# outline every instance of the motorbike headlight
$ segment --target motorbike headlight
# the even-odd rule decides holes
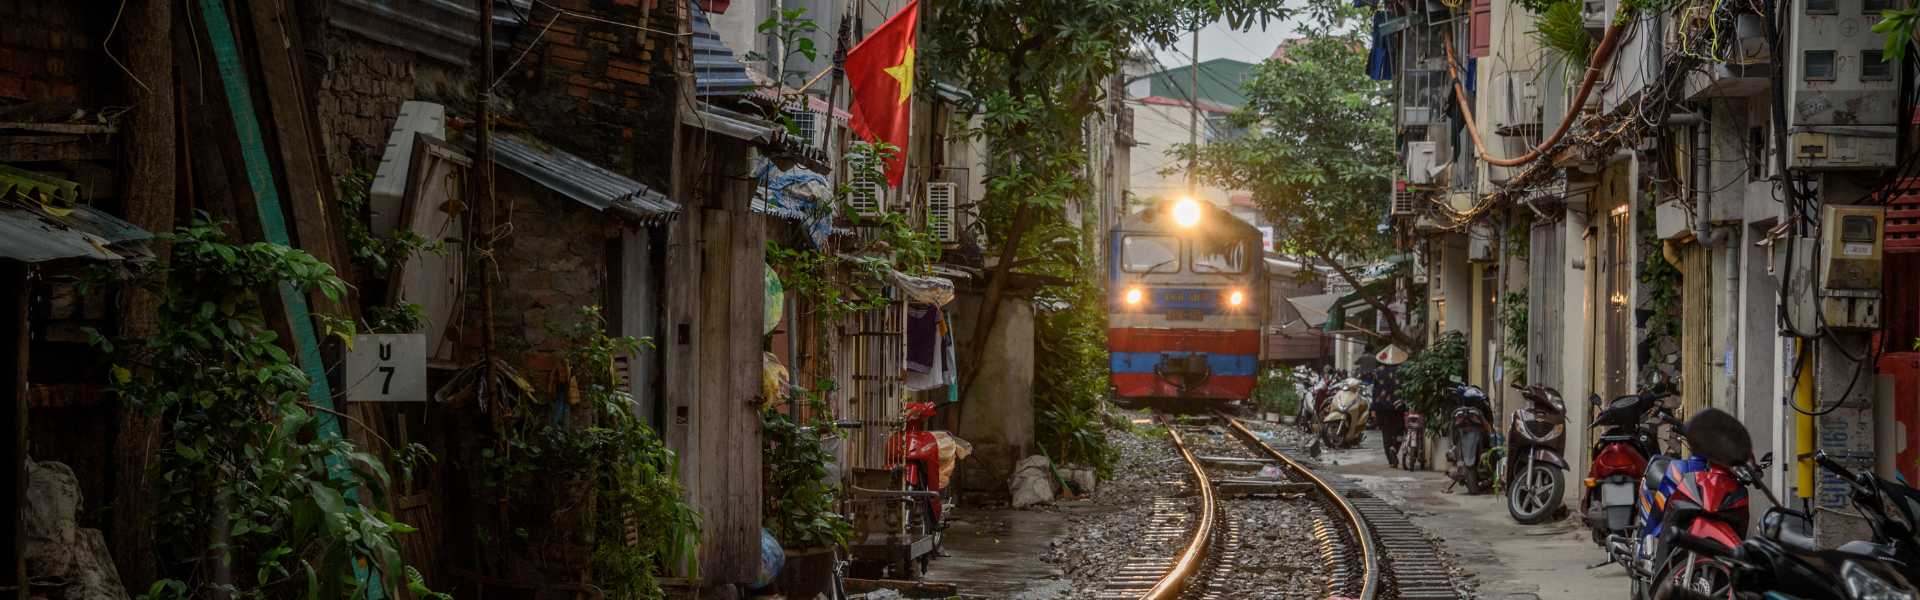
[[[1882,578],[1854,561],[1848,561],[1842,566],[1841,575],[1850,599],[1855,600],[1917,600],[1912,590],[1902,589],[1897,585]]]

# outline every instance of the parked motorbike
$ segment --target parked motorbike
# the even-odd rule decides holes
[[[1430,461],[1426,453],[1425,439],[1426,427],[1424,416],[1417,411],[1403,409],[1405,429],[1397,453],[1400,467],[1409,471],[1420,471],[1430,467]]]
[[[1563,457],[1566,440],[1566,408],[1559,392],[1543,385],[1523,386],[1517,383],[1512,386],[1520,391],[1526,403],[1512,413],[1507,427],[1504,479],[1507,483],[1506,496],[1510,517],[1522,524],[1538,524],[1560,515],[1565,491],[1565,477],[1561,472],[1570,469]]]
[[[1685,533],[1676,533],[1670,543],[1674,548],[1702,558],[1686,565],[1676,565],[1656,575],[1655,598],[1792,598],[1808,600],[1873,600],[1920,598],[1915,558],[1920,554],[1913,527],[1920,492],[1898,483],[1885,481],[1869,473],[1857,474],[1818,451],[1814,461],[1849,484],[1851,501],[1868,520],[1873,530],[1873,541],[1850,541],[1835,549],[1816,549],[1810,514],[1776,506],[1763,516],[1758,534],[1731,548]],[[1770,456],[1734,469],[1734,473],[1772,499],[1773,494],[1756,475],[1768,466]],[[1724,572],[1730,585],[1724,589],[1714,588],[1712,577]]]
[[[912,528],[924,535],[945,529],[947,521],[947,510],[952,498],[941,476],[941,450],[937,432],[927,430],[926,423],[935,414],[935,405],[931,403],[915,402],[904,405],[904,428],[889,435],[888,444],[890,462],[903,469],[907,491],[932,492],[917,499],[918,507],[913,511]]]
[[[1590,405],[1599,410],[1589,426],[1601,430],[1594,443],[1581,503],[1582,520],[1590,531],[1594,542],[1605,549],[1611,536],[1631,536],[1635,515],[1635,505],[1648,457],[1660,454],[1657,423],[1672,419],[1672,413],[1660,402],[1671,393],[1651,392],[1617,397],[1602,408],[1602,399],[1596,394],[1589,398]],[[1649,420],[1648,413],[1656,413],[1657,419]]]
[[[1482,455],[1491,445],[1491,404],[1485,392],[1477,386],[1461,384],[1452,391],[1457,404],[1451,415],[1449,434],[1451,445],[1447,454],[1450,466],[1448,473],[1454,484],[1463,486],[1468,494],[1480,494],[1491,488],[1494,472],[1490,463]]]
[[[1735,471],[1752,463],[1750,436],[1738,419],[1723,411],[1709,408],[1695,415],[1684,425],[1667,413],[1661,418],[1683,436],[1690,454],[1684,458],[1661,454],[1649,459],[1641,484],[1637,520],[1639,527],[1632,537],[1616,535],[1609,539],[1609,555],[1627,567],[1633,586],[1634,599],[1651,598],[1654,584],[1672,576],[1684,577],[1688,589],[1711,592],[1715,597],[1731,597],[1733,572],[1698,551],[1676,548],[1671,540],[1682,534],[1728,551],[1740,545],[1749,524],[1747,483],[1754,479]]]
[[[1348,448],[1358,445],[1363,437],[1370,411],[1370,400],[1366,397],[1364,384],[1358,379],[1350,378],[1342,382],[1328,405],[1321,424],[1320,435],[1325,446],[1332,448]]]
[[[1299,418],[1295,421],[1303,431],[1314,432],[1321,426],[1321,416],[1326,414],[1327,406],[1330,402],[1334,394],[1334,380],[1329,377],[1321,376],[1315,378],[1309,385],[1305,401],[1301,402]]]

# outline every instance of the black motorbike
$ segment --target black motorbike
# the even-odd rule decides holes
[[[1487,492],[1493,483],[1493,467],[1484,455],[1491,445],[1492,411],[1489,399],[1485,392],[1477,386],[1462,384],[1453,390],[1456,406],[1451,415],[1449,427],[1449,440],[1452,444],[1447,453],[1450,466],[1448,476],[1455,484],[1463,487],[1468,494],[1479,494]]]
[[[1524,386],[1516,383],[1512,386],[1520,392],[1527,403],[1514,411],[1509,420],[1507,432],[1503,476],[1506,486],[1506,502],[1511,518],[1522,524],[1539,524],[1562,514],[1565,483],[1563,472],[1570,468],[1563,458],[1566,441],[1566,407],[1558,391],[1542,385]]]

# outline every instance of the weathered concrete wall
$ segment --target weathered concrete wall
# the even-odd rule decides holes
[[[974,445],[974,453],[960,465],[960,491],[983,493],[999,497],[1007,493],[1007,484],[1017,462],[1033,451],[1034,309],[1025,298],[1011,297],[1002,302],[973,384],[961,401],[956,434]],[[958,356],[967,356],[967,344],[972,338],[980,296],[974,293],[962,293],[949,308],[954,317]]]

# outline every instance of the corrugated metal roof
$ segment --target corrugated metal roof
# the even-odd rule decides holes
[[[404,2],[388,0],[336,0],[328,18],[332,25],[382,43],[408,50],[457,66],[470,66],[474,48],[480,43],[474,27],[480,15],[472,3],[453,0],[415,0]],[[530,15],[532,0],[494,0],[494,45],[496,51],[511,49],[517,31],[525,27],[520,15]]]
[[[668,197],[639,182],[613,172],[572,154],[511,135],[499,135],[493,141],[495,162],[543,186],[597,210],[636,213],[645,221],[671,220],[680,210],[680,206]]]
[[[696,111],[686,114],[685,123],[740,140],[764,144],[776,142],[775,123],[740,112],[720,107],[704,102],[699,102]]]
[[[152,238],[151,234],[129,223],[86,205],[78,205],[65,217],[55,216],[32,206],[0,206],[0,258],[32,263],[69,258],[81,258],[99,260],[116,260],[147,255],[143,248],[122,246],[127,243],[142,241]]]
[[[692,12],[692,58],[696,93],[701,96],[737,96],[752,93],[756,83],[748,76],[746,68],[713,28],[705,10],[700,7],[698,0],[685,0]]]

